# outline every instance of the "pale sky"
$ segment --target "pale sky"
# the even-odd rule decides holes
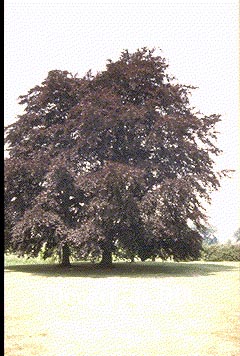
[[[22,113],[22,108],[17,103],[18,96],[27,93],[29,89],[40,83],[46,78],[49,71],[54,69],[65,70],[81,76],[91,69],[95,71],[104,69],[107,59],[117,60],[123,48],[133,51],[144,46],[161,48],[162,56],[166,58],[169,64],[168,72],[176,77],[180,83],[200,87],[192,94],[191,104],[205,114],[217,113],[222,115],[222,122],[219,126],[220,134],[217,145],[225,151],[217,161],[217,169],[227,168],[236,170],[233,178],[223,180],[219,191],[212,194],[212,204],[208,209],[209,221],[217,230],[217,237],[222,242],[229,239],[240,225],[240,148],[239,139],[240,135],[239,118],[239,17],[238,0],[220,1],[167,1],[127,3],[90,1],[83,3],[79,1],[5,0],[5,79],[4,83],[5,97],[4,121],[6,126],[16,120],[16,115]]]

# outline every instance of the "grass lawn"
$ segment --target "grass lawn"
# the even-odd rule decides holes
[[[152,356],[198,356],[217,355],[236,356],[240,355],[239,318],[240,295],[239,290],[239,263],[233,262],[207,263],[203,262],[185,263],[156,262],[138,263],[116,263],[112,270],[103,270],[90,263],[75,264],[68,270],[53,264],[39,264],[39,261],[17,262],[9,256],[5,261],[5,356]]]

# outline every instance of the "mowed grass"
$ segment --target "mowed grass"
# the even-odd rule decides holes
[[[202,262],[180,263],[162,262],[130,263],[115,263],[114,269],[102,269],[92,263],[76,263],[70,268],[62,268],[56,264],[42,264],[38,261],[15,260],[9,255],[5,262],[5,356],[12,356],[144,356],[152,355],[173,356],[194,356],[223,355],[236,356],[240,355],[239,318],[240,295],[239,290],[239,263],[234,262],[208,263]]]

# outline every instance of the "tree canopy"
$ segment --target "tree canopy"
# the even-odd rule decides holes
[[[9,156],[5,161],[5,249],[35,257],[44,246],[46,258],[57,249],[64,249],[78,258],[102,259],[102,264],[112,264],[112,253],[119,254],[124,252],[127,258],[139,257],[143,260],[156,255],[164,259],[172,257],[176,260],[199,258],[203,237],[200,232],[207,219],[203,205],[205,201],[210,201],[210,192],[219,188],[221,175],[226,175],[226,171],[214,172],[214,158],[222,152],[216,146],[216,124],[221,120],[219,115],[214,114],[209,116],[193,111],[189,98],[194,87],[182,85],[168,75],[166,60],[156,53],[155,49],[150,50],[144,47],[134,53],[124,50],[117,61],[108,60],[105,69],[94,76],[90,70],[82,79],[66,71],[56,70],[50,71],[46,79],[20,98],[20,104],[25,105],[25,111],[16,122],[6,128],[6,142],[9,147]]]
[[[236,241],[236,242],[240,242],[240,226],[234,233],[234,237]]]

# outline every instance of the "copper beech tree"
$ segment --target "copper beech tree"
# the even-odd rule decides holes
[[[89,71],[82,79],[66,71],[55,70],[49,72],[45,80],[20,98],[20,104],[25,105],[25,110],[15,123],[6,128],[6,141],[10,155],[5,161],[5,249],[22,255],[35,256],[43,249],[46,257],[61,250],[62,264],[69,264],[69,255],[82,259],[101,260],[102,265],[112,265],[112,255],[124,254],[126,258],[140,257],[143,261],[151,257],[172,258],[176,260],[195,259],[199,257],[202,243],[201,230],[207,220],[202,202],[210,200],[210,192],[219,188],[219,178],[228,171],[214,172],[214,158],[221,153],[216,146],[216,124],[221,120],[219,115],[206,116],[194,110],[190,105],[189,96],[194,87],[182,85],[167,74],[168,63],[154,49],[142,48],[133,53],[124,50],[117,61],[108,60],[105,70],[94,75]]]

